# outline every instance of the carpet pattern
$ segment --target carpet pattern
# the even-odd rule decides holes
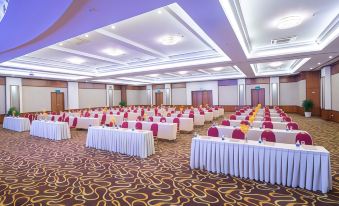
[[[291,114],[293,120],[299,123],[301,129],[309,131],[314,138],[316,144],[325,146],[331,153],[331,160],[333,184],[333,189],[330,193],[324,194],[297,188],[292,188],[218,174],[214,174],[199,170],[190,170],[189,165],[189,157],[192,134],[180,134],[176,142],[160,141],[155,154],[145,159],[109,152],[85,148],[86,131],[72,131],[72,139],[62,141],[54,141],[30,136],[28,132],[18,133],[0,128],[0,205],[132,205],[195,205],[303,205],[338,205],[339,201],[339,123],[327,122],[317,118],[307,119],[301,116]],[[194,129],[197,133],[205,135],[210,123]]]

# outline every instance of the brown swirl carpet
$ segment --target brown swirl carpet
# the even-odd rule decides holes
[[[209,173],[205,171],[195,170],[190,170],[189,165],[190,146],[192,134],[181,134],[176,142],[160,141],[156,154],[148,158],[144,159],[92,149],[85,148],[86,131],[72,131],[72,139],[58,142],[29,136],[28,132],[18,133],[7,130],[0,129],[0,205],[137,205],[230,205],[339,205],[339,149],[339,123],[327,122],[317,118],[306,119],[298,115],[291,115],[293,119],[299,123],[302,129],[308,131],[313,135],[316,144],[325,146],[331,153],[331,158],[333,185],[333,190],[327,194],[300,189],[296,189],[222,175]],[[205,135],[210,123],[195,130],[199,133]]]

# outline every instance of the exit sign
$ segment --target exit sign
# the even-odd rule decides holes
[[[255,88],[256,90],[260,90],[261,89],[260,86],[256,86]]]

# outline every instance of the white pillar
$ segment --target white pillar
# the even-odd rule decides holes
[[[245,79],[238,79],[238,103],[239,107],[241,105],[246,105],[246,88]]]
[[[153,105],[153,94],[152,85],[146,85],[147,97],[147,104],[152,105]]]
[[[67,90],[68,96],[68,109],[79,109],[79,91],[78,82],[68,82],[68,92]]]
[[[19,94],[20,108],[17,108],[21,111],[19,112],[23,112],[22,95],[22,80],[23,79],[19,78],[6,77],[6,114],[7,112],[11,106],[11,86],[18,86],[19,88]]]
[[[111,98],[112,104],[113,107],[114,103],[114,85],[106,85],[106,106],[108,107],[110,106],[109,101],[110,103],[109,91],[112,90],[112,98],[111,96],[112,100]]]
[[[321,69],[321,93],[320,91],[321,97],[321,108],[322,108],[326,110],[330,110],[332,109],[331,88],[331,67],[329,66],[327,66]]]
[[[171,92],[172,92],[171,89],[171,84],[165,84],[165,90],[166,100],[165,104],[170,105],[172,104],[172,100],[171,95],[172,97]]]
[[[270,96],[270,101],[269,105],[274,106],[279,105],[280,100],[279,99],[279,77],[270,77],[270,90],[269,94]]]

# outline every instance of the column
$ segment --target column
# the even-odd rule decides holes
[[[78,82],[68,82],[67,92],[68,94],[68,109],[79,109],[79,96],[78,92],[79,92]]]

